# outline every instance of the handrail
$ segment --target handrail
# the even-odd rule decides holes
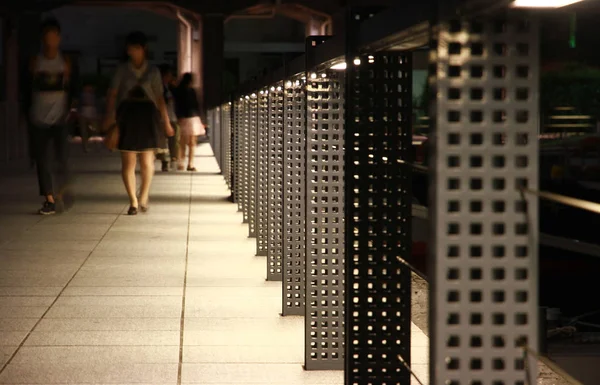
[[[598,203],[592,202],[555,193],[540,191],[535,190],[526,188],[520,188],[523,193],[534,195],[540,198],[576,208],[595,213],[600,214],[600,204]]]

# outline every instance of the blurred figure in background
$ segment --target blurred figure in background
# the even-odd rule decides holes
[[[90,84],[86,84],[83,88],[79,102],[79,122],[78,120],[81,135],[83,148],[85,152],[89,151],[88,143],[90,135],[97,130],[98,114],[96,96],[96,91],[94,86]]]
[[[185,73],[182,78],[175,94],[175,100],[176,112],[180,129],[180,150],[178,170],[183,170],[186,153],[186,146],[189,150],[187,171],[197,171],[194,166],[195,150],[197,143],[197,137],[205,134],[205,129],[200,117],[200,110],[196,92],[192,86],[193,82],[193,77],[191,73]]]
[[[59,22],[55,19],[47,19],[42,24],[41,32],[42,48],[41,53],[32,59],[30,63],[31,93],[29,111],[31,150],[36,163],[40,195],[44,197],[45,201],[39,213],[43,215],[56,214],[56,200],[62,200],[67,210],[72,202],[71,195],[68,191],[68,128],[65,122],[70,111],[70,98],[72,94],[72,66],[70,61],[60,53],[61,29]],[[58,163],[59,180],[53,181],[52,170],[53,160],[50,156],[51,147],[54,149]]]
[[[175,109],[174,91],[175,89],[175,78],[172,67],[168,64],[164,64],[159,67],[162,76],[163,84],[163,94],[167,107],[168,116],[175,133],[175,135],[167,138],[169,155],[172,167],[176,167],[179,155],[179,148],[180,132]],[[169,168],[169,160],[166,153],[162,152],[160,160],[162,161],[162,171],[166,172]]]

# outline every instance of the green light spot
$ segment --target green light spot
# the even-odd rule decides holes
[[[575,13],[572,13],[570,19],[570,27],[569,40],[569,44],[570,48],[576,48],[576,44],[577,44],[576,40],[577,22],[577,18]]]

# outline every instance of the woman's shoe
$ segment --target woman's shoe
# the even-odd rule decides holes
[[[197,170],[196,168],[192,166],[188,166],[187,169],[187,171],[194,172],[198,171]]]
[[[140,209],[142,213],[144,213],[148,212],[149,208],[150,207],[146,204],[147,205],[140,205]]]
[[[137,215],[138,211],[139,210],[135,207],[131,206],[128,211],[127,214],[128,215]]]
[[[177,166],[177,170],[179,171],[183,171],[185,169],[183,165],[181,164]]]

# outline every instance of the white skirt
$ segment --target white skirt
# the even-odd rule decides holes
[[[180,131],[181,135],[188,136],[202,136],[206,134],[205,128],[200,118],[201,117],[194,117],[190,118],[181,118],[178,122],[180,126]]]

